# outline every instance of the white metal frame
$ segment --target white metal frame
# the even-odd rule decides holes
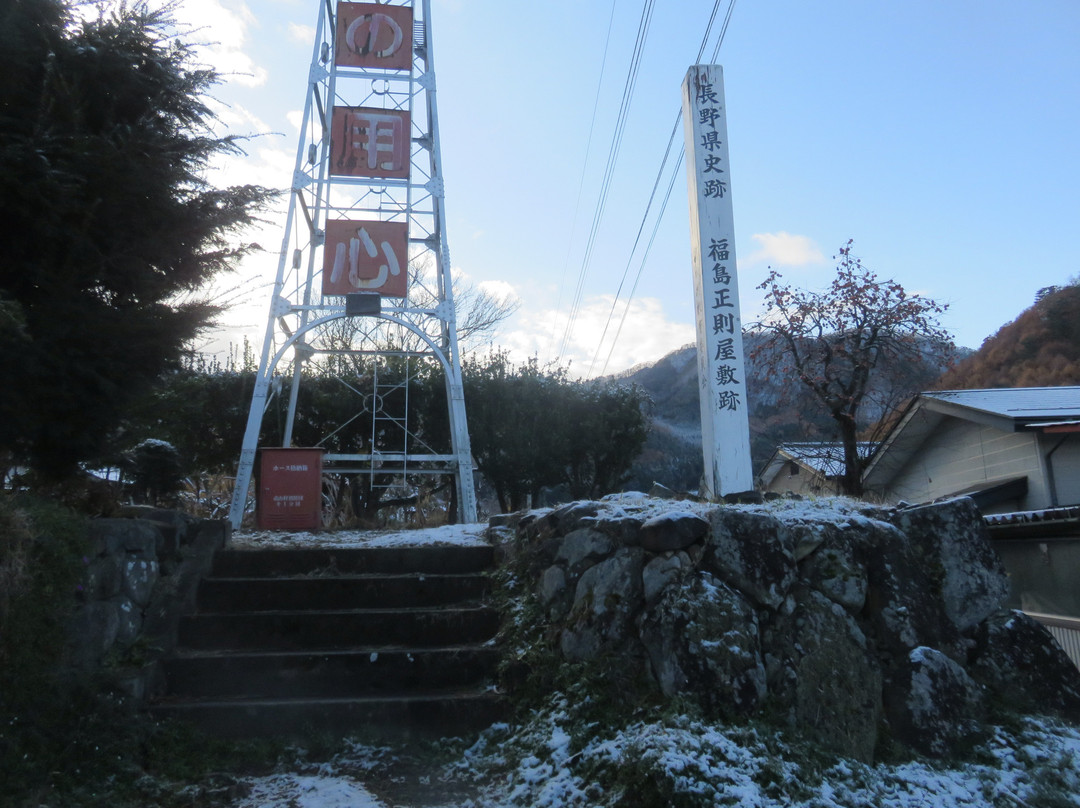
[[[394,355],[427,356],[438,360],[445,373],[451,437],[451,454],[378,452],[325,455],[328,470],[354,472],[379,467],[381,473],[455,475],[459,518],[463,523],[476,521],[476,504],[446,232],[429,0],[388,0],[384,5],[413,7],[412,68],[408,71],[385,71],[336,66],[334,59],[336,0],[321,1],[287,218],[259,366],[239,463],[230,516],[234,529],[239,527],[246,510],[261,423],[275,378],[291,376],[283,446],[291,446],[303,363],[314,355],[352,352],[380,356]],[[358,329],[362,351],[344,351],[327,343],[327,328],[348,316],[342,298],[321,296],[322,244],[327,219],[347,216],[409,223],[410,265],[427,269],[410,278],[408,296],[394,305],[384,297],[380,313],[349,320]],[[331,176],[331,118],[335,105],[408,110],[411,120],[409,179],[377,179]],[[390,330],[411,344],[391,346],[388,337]]]

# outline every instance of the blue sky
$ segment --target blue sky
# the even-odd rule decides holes
[[[1036,290],[1079,275],[1080,1],[1032,0],[1026,3],[946,0],[737,0],[718,60],[724,68],[743,321],[754,321],[761,301],[756,288],[772,265],[796,286],[822,289],[831,279],[835,250],[850,237],[867,266],[915,291],[951,305],[942,322],[964,346],[975,347],[1032,303]],[[467,282],[518,297],[522,307],[495,339],[520,357],[557,355],[576,286],[644,1],[617,0],[590,152],[586,154],[611,7],[610,0],[529,2],[433,0],[434,40],[451,263]],[[679,86],[698,49],[714,0],[668,0],[655,6],[611,190],[584,281],[581,309],[562,358],[578,373],[603,368],[610,346],[598,342],[627,266],[619,317],[640,263],[629,255],[679,107]],[[237,133],[270,133],[251,142],[248,157],[223,166],[221,179],[284,187],[290,180],[318,3],[311,0],[188,0],[183,15],[203,26],[197,37],[211,43],[203,57],[231,76],[217,91],[223,122]],[[679,176],[606,372],[656,358],[694,339],[685,178]],[[275,256],[246,261],[236,280],[246,280],[244,304],[229,316],[225,340],[246,332],[257,343],[263,328]],[[271,227],[257,239],[273,251],[280,238]]]

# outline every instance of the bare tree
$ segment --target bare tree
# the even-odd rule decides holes
[[[948,306],[908,292],[894,280],[881,280],[851,253],[851,239],[839,251],[836,276],[827,290],[819,293],[796,289],[781,282],[781,275],[774,270],[758,288],[766,290],[764,318],[753,326],[764,338],[752,354],[753,359],[767,363],[771,372],[792,372],[823,406],[836,424],[844,454],[845,469],[841,489],[852,496],[862,494],[861,475],[869,456],[859,450],[860,407],[870,404],[879,420],[888,403],[867,399],[871,389],[886,390],[893,406],[918,390],[909,387],[918,376],[910,373],[913,366],[930,361],[940,362],[942,352],[951,349],[951,335],[940,326],[938,317]],[[875,376],[888,375],[888,384],[871,384]]]

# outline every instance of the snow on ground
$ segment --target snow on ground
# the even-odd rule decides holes
[[[448,546],[482,546],[488,543],[484,537],[487,525],[482,523],[459,525],[445,525],[432,528],[385,530],[296,531],[244,530],[233,533],[229,549],[249,550],[279,548],[306,549],[325,548],[357,548],[437,545]]]
[[[597,731],[570,755],[573,709],[564,703],[537,715],[527,726],[492,730],[464,755],[461,764],[478,772],[499,772],[498,782],[475,804],[476,808],[554,808],[615,806],[640,801],[657,804],[660,798],[681,806],[737,805],[757,808],[997,808],[1001,806],[1080,806],[1080,730],[1048,719],[1026,718],[1010,729],[998,728],[962,762],[921,760],[872,766],[845,759],[827,760],[768,730],[713,724],[678,716],[631,723],[622,728]]]
[[[991,727],[986,739],[960,761],[915,760],[873,766],[846,759],[824,757],[797,741],[762,727],[717,724],[679,716],[633,721],[614,729],[581,722],[564,697],[555,696],[548,709],[537,711],[524,725],[495,725],[453,759],[410,764],[426,788],[379,799],[361,784],[371,773],[382,786],[407,779],[394,774],[395,765],[374,770],[370,760],[386,753],[355,742],[327,763],[297,767],[303,772],[248,779],[251,791],[235,808],[541,808],[601,808],[639,803],[710,807],[728,805],[762,808],[1009,808],[1015,806],[1080,807],[1080,729],[1047,718],[1021,718],[1007,728]],[[453,798],[465,784],[472,795]]]
[[[841,526],[863,523],[874,520],[880,509],[858,500],[838,496],[830,497],[796,499],[782,498],[756,505],[752,504],[728,505],[723,507],[754,513],[766,514],[788,523],[824,522]],[[646,520],[670,514],[676,511],[704,515],[718,507],[716,503],[655,498],[640,492],[625,492],[606,496],[601,501],[601,515],[616,518],[630,516]]]
[[[247,781],[252,788],[247,797],[234,804],[236,808],[387,808],[386,804],[378,800],[359,784],[346,777],[322,776],[304,776],[292,774],[277,774]]]
[[[312,548],[347,548],[438,545],[479,546],[489,543],[485,537],[486,522],[415,529],[344,530],[300,531],[242,530],[233,533],[229,549]],[[838,497],[799,500],[781,499],[760,505],[734,505],[726,507],[771,515],[785,522],[828,522],[841,526],[873,519],[875,509],[860,501]],[[717,507],[714,503],[654,498],[640,492],[626,492],[607,496],[600,500],[600,516],[611,518],[631,516],[644,520],[665,515],[673,516],[675,511],[703,515]],[[538,514],[550,513],[551,507],[534,510]]]

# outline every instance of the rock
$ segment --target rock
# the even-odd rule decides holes
[[[70,625],[72,660],[76,667],[87,669],[93,668],[112,647],[116,641],[119,627],[119,618],[115,604],[109,601],[96,601],[87,604],[78,610]]]
[[[556,561],[564,562],[574,574],[580,573],[584,567],[604,558],[611,554],[614,550],[614,545],[610,538],[604,534],[591,528],[585,528],[572,531],[564,537],[555,556]]]
[[[581,661],[595,656],[602,646],[611,647],[622,645],[626,640],[635,615],[641,606],[643,593],[642,572],[644,553],[640,548],[622,548],[611,557],[587,569],[578,581],[567,627],[563,632],[560,644],[565,656],[572,661]]]
[[[117,618],[117,630],[115,644],[122,648],[127,648],[138,638],[143,622],[142,610],[129,598],[122,596],[113,599],[111,603],[115,606]]]
[[[746,491],[729,493],[722,496],[722,501],[727,504],[760,504],[764,502],[764,498],[762,494],[755,490],[748,490]]]
[[[648,496],[659,499],[680,499],[679,495],[673,490],[659,483],[654,481],[648,493]]]
[[[566,572],[561,566],[554,565],[547,568],[543,574],[538,585],[537,594],[541,604],[545,609],[549,608],[564,596],[567,592],[567,586],[568,580]]]
[[[990,543],[984,522],[973,501],[965,497],[919,507],[896,511],[891,520],[924,552],[926,567],[933,572],[946,615],[960,632],[968,631],[1002,607],[1010,591],[1009,580],[1000,559]]]
[[[966,647],[959,632],[946,615],[939,591],[927,566],[926,554],[901,531],[891,524],[876,520],[860,520],[845,530],[865,565],[868,584],[864,616],[880,652],[900,665],[916,647],[926,646],[938,649],[957,661],[966,660]]]
[[[814,551],[806,556],[800,566],[800,573],[812,587],[833,601],[848,609],[854,614],[861,612],[865,604],[868,587],[868,582],[865,566],[860,557],[862,548],[857,546],[850,531],[843,531],[831,525],[813,525],[817,529],[812,532],[820,541]]]
[[[1075,722],[1080,720],[1080,672],[1061,648],[1047,629],[1032,618],[1020,611],[1010,611],[996,614],[977,627],[974,633],[975,644],[968,672],[1011,708],[1056,712]]]
[[[852,617],[839,605],[814,590],[805,590],[788,622],[795,625],[792,634],[794,653],[790,666],[794,674],[793,710],[796,726],[823,748],[833,753],[870,763],[873,759],[882,707],[881,702],[882,674],[865,636]]]
[[[600,503],[589,501],[579,501],[567,504],[551,512],[550,517],[555,523],[557,532],[562,535],[566,535],[577,528],[584,519],[597,516],[600,509]]]
[[[163,523],[172,527],[175,533],[176,547],[186,546],[193,540],[194,529],[200,521],[196,518],[179,510],[154,508],[143,514],[142,518],[158,523]]]
[[[759,704],[766,694],[765,672],[758,641],[758,623],[756,613],[743,597],[708,572],[690,576],[685,587],[667,587],[653,608],[643,613],[639,621],[639,634],[647,652],[654,677],[664,695],[689,694],[698,699],[706,709],[723,716],[750,714]]]
[[[154,588],[159,576],[158,565],[156,561],[149,561],[138,558],[130,558],[124,563],[122,592],[139,606],[143,607],[149,603]]]
[[[598,531],[608,536],[619,546],[638,546],[640,542],[640,535],[643,521],[639,518],[627,516],[613,517],[600,516],[593,518],[586,518],[582,520],[581,524]]]
[[[489,527],[507,527],[516,530],[526,512],[522,511],[503,514],[496,514],[491,516],[488,521]]]
[[[826,533],[839,532],[834,525],[818,523],[788,525],[788,529],[792,535],[794,545],[793,554],[796,562],[800,562],[812,553],[825,541]]]
[[[150,560],[156,559],[156,549],[161,535],[153,523],[144,520],[134,519],[106,518],[90,520],[88,533],[90,540],[99,548],[101,553],[113,554],[123,552],[141,559]]]
[[[911,651],[906,662],[893,671],[886,680],[884,695],[885,710],[893,737],[922,754],[939,757],[949,754],[957,744],[971,739],[978,732],[984,698],[980,685],[971,678],[960,665],[941,652],[927,647],[919,647]]]
[[[116,554],[109,554],[90,560],[84,574],[83,582],[85,597],[91,600],[106,600],[116,595],[121,591],[123,576],[123,556]]]
[[[644,549],[654,552],[661,552],[683,549],[705,537],[709,529],[709,521],[696,514],[685,511],[670,511],[654,517],[644,522],[641,527],[640,544]]]
[[[679,578],[682,570],[690,568],[689,557],[685,553],[678,555],[673,555],[669,557],[657,556],[645,564],[642,574],[644,599],[646,606],[651,605],[671,582]]]
[[[751,596],[759,603],[774,609],[780,606],[796,577],[793,538],[785,526],[774,517],[722,507],[710,511],[711,534],[703,561],[704,566],[728,584]]]

